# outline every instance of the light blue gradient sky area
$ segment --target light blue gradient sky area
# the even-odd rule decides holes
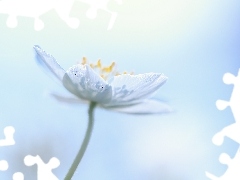
[[[46,163],[53,155],[61,160],[61,165],[53,171],[59,179],[63,179],[80,145],[86,128],[87,118],[87,105],[70,106],[58,103],[46,94],[52,91],[67,95],[69,94],[62,86],[56,83],[39,68],[34,59],[33,44],[39,44],[48,52],[52,54],[65,69],[73,65],[84,56],[93,61],[101,58],[104,64],[108,64],[112,61],[116,61],[120,71],[133,71],[137,74],[147,72],[162,72],[168,76],[169,80],[157,93],[155,97],[166,102],[174,108],[175,112],[170,114],[138,116],[117,113],[101,109],[96,109],[93,135],[86,153],[73,179],[81,179],[94,180],[98,179],[111,180],[201,180],[206,179],[204,171],[208,171],[218,176],[222,175],[227,167],[218,161],[219,155],[224,152],[233,157],[238,148],[238,144],[227,138],[222,146],[216,146],[211,142],[212,136],[226,126],[235,121],[229,108],[223,111],[217,110],[215,103],[217,99],[229,100],[233,85],[224,85],[222,78],[224,73],[230,72],[236,75],[240,66],[240,13],[240,1],[236,0],[225,1],[209,0],[192,1],[182,0],[154,0],[148,1],[138,0],[123,0],[123,5],[118,5],[113,1],[109,3],[109,8],[119,13],[112,30],[107,31],[107,26],[110,18],[109,14],[100,10],[96,19],[92,20],[86,18],[84,14],[88,7],[83,5],[79,2],[75,2],[71,15],[80,19],[80,27],[75,30],[71,29],[60,19],[55,11],[50,11],[41,17],[45,24],[45,28],[38,32],[33,30],[33,19],[29,18],[19,17],[17,28],[11,29],[6,26],[7,15],[0,14],[0,52],[1,74],[0,79],[1,85],[0,102],[0,130],[9,124],[16,128],[15,139],[17,145],[0,148],[0,159],[7,159],[10,165],[9,170],[5,172],[0,172],[1,179],[9,179],[14,172],[23,172],[27,180],[34,180],[36,176],[36,167],[25,167],[22,160],[27,154],[35,155],[39,154]],[[0,133],[0,139],[4,135]]]

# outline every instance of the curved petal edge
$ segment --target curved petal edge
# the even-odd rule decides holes
[[[46,70],[51,72],[58,80],[62,81],[62,79],[64,75],[66,72],[58,63],[54,57],[43,50],[40,46],[36,45],[34,45],[33,48],[35,49],[36,53],[36,59],[39,64]]]
[[[173,109],[168,105],[162,102],[156,100],[150,99],[146,99],[140,103],[128,106],[122,106],[108,107],[104,107],[107,109],[112,110],[123,113],[136,114],[160,114],[173,112]]]

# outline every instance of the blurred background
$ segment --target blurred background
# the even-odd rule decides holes
[[[15,128],[14,138],[17,143],[13,146],[0,147],[0,159],[8,160],[9,166],[8,171],[0,171],[0,179],[12,179],[12,175],[16,172],[22,172],[27,180],[37,180],[37,166],[25,166],[23,160],[25,156],[30,155],[34,156],[39,155],[45,164],[53,157],[59,158],[61,165],[52,171],[59,179],[63,179],[75,156],[83,139],[87,124],[87,105],[68,105],[60,103],[47,94],[53,92],[65,95],[70,95],[63,87],[45,74],[35,61],[35,54],[32,47],[37,44],[55,57],[63,68],[67,69],[86,56],[90,62],[96,62],[100,57],[104,65],[109,65],[112,61],[116,61],[119,72],[132,71],[136,74],[148,72],[161,72],[169,77],[168,82],[156,93],[155,97],[169,104],[175,111],[169,114],[159,115],[135,115],[123,114],[98,108],[95,112],[95,125],[90,143],[73,179],[94,180],[98,179],[109,180],[200,180],[207,179],[204,171],[208,171],[220,177],[226,170],[227,166],[220,163],[218,159],[220,154],[224,152],[233,157],[238,148],[238,143],[226,138],[222,146],[215,146],[212,142],[212,137],[223,128],[235,122],[229,107],[222,112],[217,109],[215,103],[218,99],[229,100],[233,86],[224,84],[222,80],[224,73],[230,72],[236,76],[240,65],[240,13],[240,1],[234,0],[227,1],[207,0],[192,1],[188,0],[121,0],[77,1],[0,0],[0,57],[1,73],[0,80],[1,84],[0,95],[0,139],[4,139],[3,128],[10,125]]]

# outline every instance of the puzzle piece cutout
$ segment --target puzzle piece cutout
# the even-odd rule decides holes
[[[223,82],[226,84],[232,84],[234,85],[232,93],[229,101],[221,100],[217,100],[216,102],[216,106],[219,110],[223,110],[227,108],[228,107],[230,107],[234,117],[235,121],[236,122],[222,129],[222,130],[213,136],[212,142],[216,145],[222,145],[225,137],[228,137],[239,144],[240,146],[240,68],[237,76],[233,76],[235,75],[229,73],[225,73],[223,77]],[[239,180],[240,178],[240,173],[239,169],[240,165],[240,148],[239,148],[234,158],[232,160],[228,154],[224,153],[221,154],[219,159],[222,164],[224,164],[228,165],[228,169],[227,170],[221,177],[217,177],[213,175],[210,173],[206,172],[206,176],[212,180]]]
[[[221,131],[214,135],[213,139],[212,140],[213,143],[218,146],[222,145],[224,140],[224,136],[225,138],[226,136],[233,140],[239,144],[240,144],[240,123],[234,123],[222,129]]]
[[[53,9],[57,12],[58,16],[71,28],[75,29],[79,27],[79,20],[74,17],[70,17],[71,10],[75,0],[0,0],[0,13],[4,14],[8,14],[9,16],[6,23],[9,28],[14,28],[18,25],[17,16],[29,17],[34,19],[34,28],[37,32],[44,28],[44,22],[39,18],[44,14]],[[112,11],[107,8],[107,4],[108,4],[110,0],[77,0],[79,1],[88,4],[90,7],[86,14],[88,18],[92,19],[96,18],[98,10],[103,10],[107,12],[111,15],[110,21],[108,25],[108,30],[112,29],[112,28],[117,16],[117,13]],[[115,0],[118,4],[122,4],[122,0]]]
[[[206,176],[212,180],[239,180],[240,176],[240,169],[239,171],[240,163],[240,150],[239,148],[234,158],[232,160],[229,155],[225,153],[222,153],[219,158],[219,161],[223,164],[229,165],[228,166],[228,170],[220,177],[216,177],[216,176],[211,174],[211,173],[206,172]]]
[[[6,171],[7,170],[9,166],[7,161],[5,160],[1,160],[0,163],[0,171]]]
[[[4,128],[4,131],[5,139],[1,139],[0,142],[0,146],[7,146],[14,145],[15,143],[13,136],[15,131],[15,130],[12,126],[8,126]]]
[[[53,7],[57,13],[58,15],[70,28],[75,29],[79,27],[79,23],[80,24],[78,19],[74,17],[70,17],[69,15],[70,13],[75,0],[60,0],[56,1],[56,2]],[[49,0],[46,0],[46,4],[48,1]]]
[[[24,180],[24,176],[21,172],[17,172],[13,174],[13,180]]]
[[[230,85],[228,84],[233,84],[234,86],[232,93],[232,94],[229,101],[221,100],[217,100],[216,105],[219,110],[223,110],[227,108],[229,106],[231,108],[235,121],[240,123],[240,113],[239,109],[240,95],[240,68],[237,76],[232,75],[234,74],[229,73],[225,73],[223,77],[223,81],[224,83]]]
[[[108,26],[107,30],[113,29],[112,28],[117,17],[117,13],[110,10],[109,10],[107,6],[110,0],[80,0],[78,1],[83,2],[91,6],[90,7],[87,11],[86,14],[86,16],[90,19],[95,19],[97,16],[97,11],[99,10],[103,10],[109,13],[111,16]],[[118,4],[122,4],[122,0],[115,0]]]
[[[4,131],[5,139],[1,139],[0,142],[0,147],[3,146],[7,146],[14,145],[15,143],[14,139],[13,138],[13,137],[15,130],[12,126],[8,126],[4,128]],[[0,171],[6,171],[8,168],[8,162],[4,160],[1,160],[0,163]]]
[[[7,26],[11,28],[14,28],[18,25],[17,16],[20,16],[34,18],[34,26],[35,30],[39,30],[43,29],[44,25],[43,21],[39,18],[42,15],[52,9],[54,5],[54,1],[52,0],[46,1],[42,0],[42,4],[41,1],[27,0],[1,0],[0,3],[0,13],[6,14],[10,15],[9,16],[7,20]]]
[[[53,169],[57,168],[60,164],[60,162],[57,158],[53,157],[51,158],[47,164],[46,165],[38,155],[36,156],[27,155],[24,159],[24,161],[25,165],[30,166],[34,166],[32,165],[37,164],[38,168],[37,173],[37,179],[40,180],[60,180],[52,173],[52,169]]]
[[[233,84],[234,86],[229,102],[224,100],[218,100],[216,101],[216,105],[219,110],[223,110],[227,108],[228,107],[230,107],[234,117],[235,121],[236,122],[224,128],[218,133],[213,137],[213,143],[216,145],[221,145],[223,142],[225,136],[226,136],[239,143],[240,145],[240,134],[239,136],[240,128],[240,82],[240,70],[239,68],[238,76],[235,76],[229,73],[224,74],[223,78],[223,82],[226,84]]]
[[[37,171],[38,180],[58,180],[58,178],[52,173],[52,169],[56,168],[60,165],[60,161],[56,158],[55,157],[51,158],[49,162],[46,164],[43,162],[39,156],[34,157],[34,156],[29,155],[25,157],[24,160],[25,165],[30,166],[37,164],[38,166],[38,173]],[[10,146],[15,144],[15,141],[13,137],[15,132],[15,130],[12,126],[8,126],[4,128],[4,131],[5,139],[1,139],[0,142],[0,146]],[[0,171],[4,171],[8,170],[9,166],[8,162],[5,160],[0,160]],[[24,176],[23,173],[19,172],[17,172],[13,174],[12,179],[15,180],[24,180]]]

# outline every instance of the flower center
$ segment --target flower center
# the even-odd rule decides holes
[[[114,76],[117,76],[123,74],[131,74],[132,76],[133,72],[129,73],[125,71],[126,72],[120,73],[116,70],[116,63],[114,62],[110,63],[112,64],[108,66],[103,66],[101,62],[101,59],[98,60],[95,64],[93,63],[88,63],[87,59],[88,58],[84,57],[83,56],[81,64],[83,64],[81,65],[89,64],[91,68],[95,70],[104,80],[107,80]]]

